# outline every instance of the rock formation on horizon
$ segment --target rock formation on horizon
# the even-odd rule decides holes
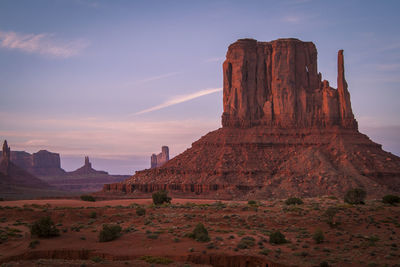
[[[103,171],[99,171],[92,168],[92,164],[90,163],[89,158],[88,156],[85,156],[84,161],[84,165],[76,170],[68,173],[71,175],[108,175],[108,172]]]
[[[317,70],[317,51],[313,42],[304,42],[297,39],[280,39],[269,42],[261,42],[251,39],[241,39],[229,46],[223,69],[224,78],[222,128],[209,133],[193,143],[191,147],[159,168],[139,171],[125,182],[105,185],[103,191],[141,194],[163,189],[169,190],[173,195],[179,196],[244,199],[255,198],[285,198],[291,196],[311,197],[325,195],[342,196],[349,188],[362,187],[367,191],[369,197],[380,197],[386,193],[400,192],[400,158],[382,150],[381,145],[374,143],[365,135],[358,132],[358,126],[351,108],[350,96],[344,74],[343,50],[338,51],[338,89],[333,89]]]
[[[6,139],[3,144],[2,157],[0,161],[0,195],[14,198],[17,197],[25,192],[31,190],[50,190],[54,189],[50,185],[31,174],[14,164],[11,160],[11,151]]]
[[[162,146],[161,153],[157,154],[159,155],[153,154],[151,156],[151,168],[155,168],[160,167],[166,163],[169,159],[169,150],[168,146]]]
[[[61,167],[60,155],[57,153],[50,152],[46,150],[41,150],[37,152],[32,154],[22,151],[10,151],[10,161],[19,167],[23,169],[36,176],[62,175],[66,173]],[[3,155],[4,158],[4,152]]]

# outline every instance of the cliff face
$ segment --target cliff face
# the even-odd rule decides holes
[[[324,128],[334,126],[357,130],[357,125],[352,112],[350,102],[350,96],[344,76],[343,50],[339,51],[338,60],[338,90],[332,89],[327,81],[321,81],[321,74],[317,72],[317,51],[314,44],[310,42],[305,42],[295,39],[281,39],[270,42],[260,42],[250,39],[242,39],[230,45],[223,65],[224,83],[224,91],[222,123],[223,127],[234,127],[247,128],[258,125],[264,125],[272,127],[291,128],[300,128],[313,127]]]
[[[331,88],[328,81],[322,81],[321,74],[317,72],[317,52],[313,43],[292,39],[281,39],[270,42],[258,42],[254,40],[244,39],[236,42],[229,47],[223,67],[224,82],[222,128],[209,133],[193,143],[191,148],[167,162],[162,167],[138,172],[125,182],[105,185],[103,192],[119,192],[141,195],[162,189],[169,190],[173,195],[180,196],[242,199],[299,196],[308,197],[326,195],[342,196],[349,188],[362,187],[367,191],[369,197],[380,197],[386,193],[400,192],[400,158],[390,153],[383,151],[380,145],[373,142],[365,135],[358,132],[358,126],[351,109],[350,96],[344,74],[343,50],[338,52],[338,89]]]

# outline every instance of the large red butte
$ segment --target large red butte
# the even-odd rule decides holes
[[[368,197],[380,197],[384,194],[400,192],[400,158],[382,150],[381,145],[374,143],[365,135],[358,132],[358,127],[351,108],[350,96],[344,74],[343,50],[338,52],[338,89],[331,88],[327,81],[321,79],[321,75],[317,70],[317,52],[313,42],[303,42],[297,39],[281,39],[269,42],[258,42],[252,39],[241,39],[229,46],[226,59],[223,65],[224,80],[222,128],[209,133],[193,143],[191,148],[172,159],[160,168],[140,171],[124,182],[104,185],[104,191],[141,195],[162,189],[168,190],[174,195],[209,198],[234,198],[238,199],[300,196],[343,195],[349,188],[362,187],[368,192]]]

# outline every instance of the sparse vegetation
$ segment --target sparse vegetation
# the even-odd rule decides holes
[[[344,197],[344,202],[351,204],[365,204],[366,192],[364,189],[360,188],[354,188],[347,191]]]
[[[38,246],[40,242],[39,240],[32,240],[29,244],[29,248],[33,249],[36,248],[37,244]]]
[[[121,234],[122,229],[121,226],[117,225],[112,225],[104,224],[102,229],[99,234],[99,242],[108,242],[117,239]]]
[[[146,213],[146,209],[142,207],[140,207],[140,206],[136,208],[136,215],[140,216],[144,216]]]
[[[198,223],[192,233],[191,233],[187,236],[196,240],[196,241],[203,242],[207,242],[211,239],[210,238],[207,230],[202,223]]]
[[[314,241],[318,244],[323,243],[324,241],[324,235],[322,230],[318,229],[314,234],[313,237]]]
[[[237,246],[237,248],[242,249],[247,249],[253,247],[255,244],[255,239],[253,237],[249,236],[244,236],[246,237],[243,237],[240,241]]]
[[[382,200],[382,202],[387,204],[394,205],[398,203],[400,203],[400,197],[395,195],[385,195]]]
[[[96,201],[94,197],[90,195],[81,195],[80,198],[83,202],[84,201],[95,202]]]
[[[272,244],[282,244],[287,243],[287,241],[284,235],[285,234],[283,234],[278,230],[279,231],[272,232],[270,235],[269,242]]]
[[[139,258],[139,259],[151,264],[162,264],[167,265],[173,263],[173,260],[167,258],[161,257],[147,256],[143,256]]]
[[[168,192],[164,190],[161,190],[152,194],[153,203],[156,205],[160,205],[164,203],[170,203],[172,199],[168,196]]]
[[[51,219],[51,218],[47,216],[48,217],[44,217],[33,223],[30,230],[31,231],[31,235],[34,236],[41,238],[48,238],[52,237],[59,236],[59,229],[57,229],[54,223]]]
[[[335,216],[338,212],[338,208],[334,207],[330,207],[325,211],[324,216],[327,217],[327,221],[328,225],[332,227],[332,228],[338,226],[340,224],[339,222],[335,220]]]
[[[288,198],[285,202],[286,205],[302,205],[304,202],[303,203],[302,199],[295,197],[290,197],[292,198]]]

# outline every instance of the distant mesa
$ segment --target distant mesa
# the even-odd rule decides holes
[[[53,153],[46,150],[41,150],[37,152],[32,154],[22,151],[10,151],[10,161],[19,167],[29,172],[34,175],[38,176],[59,175],[64,175],[65,171],[61,168],[60,157],[59,153]],[[3,146],[3,152],[4,148]],[[4,158],[4,152],[3,153]]]
[[[6,140],[3,144],[2,157],[0,160],[0,196],[13,199],[23,194],[33,196],[37,196],[38,193],[44,194],[48,194],[55,189],[45,182],[14,164],[11,160],[11,151]]]
[[[168,146],[162,146],[162,152],[157,155],[156,154],[152,154],[151,157],[151,168],[155,168],[160,167],[166,163],[169,159],[169,150]]]
[[[223,103],[222,128],[209,133],[193,143],[191,148],[170,160],[160,167],[137,172],[134,176],[121,183],[109,184],[105,185],[103,191],[111,193],[124,193],[141,195],[162,189],[169,190],[172,195],[208,198],[245,199],[285,198],[289,196],[311,197],[325,195],[342,196],[349,188],[362,187],[367,191],[369,197],[380,197],[384,194],[400,191],[400,158],[382,150],[381,145],[372,142],[366,135],[359,133],[357,122],[353,115],[347,83],[345,79],[343,50],[338,51],[338,64],[337,89],[331,87],[317,70],[317,51],[313,42],[304,42],[297,39],[290,38],[261,43],[252,39],[242,39],[230,45],[223,66]]]

